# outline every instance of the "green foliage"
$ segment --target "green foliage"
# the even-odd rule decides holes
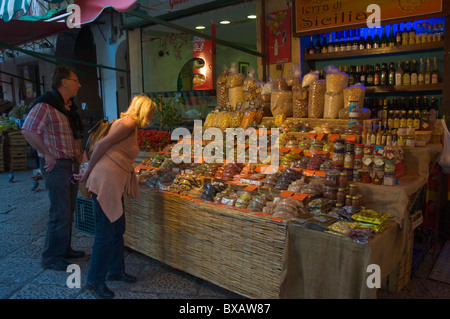
[[[161,130],[171,131],[178,127],[182,118],[181,112],[177,109],[177,105],[182,100],[178,97],[172,97],[164,98],[159,95],[153,99],[157,106],[157,110],[154,116],[154,121],[159,124]]]

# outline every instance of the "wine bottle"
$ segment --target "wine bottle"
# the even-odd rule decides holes
[[[416,98],[416,102],[415,106],[414,111],[413,128],[414,126],[415,130],[420,130],[421,128],[421,111],[420,102],[420,98],[418,95]]]
[[[426,84],[430,84],[431,82],[431,63],[430,58],[427,58],[426,66],[426,70],[424,79],[424,83]]]
[[[430,125],[430,108],[428,104],[428,100],[427,96],[423,96],[423,101],[421,113],[421,130],[426,131],[430,130],[431,126]]]
[[[438,108],[435,96],[432,96],[430,106],[430,121],[435,121],[438,117]]]
[[[402,81],[403,85],[409,85],[411,84],[410,73],[410,63],[411,62],[407,61],[405,63],[405,69],[403,75]]]
[[[415,44],[415,31],[413,22],[411,22],[411,26],[408,34],[409,40],[408,44],[413,45],[411,44]]]
[[[421,43],[423,43],[423,44],[427,43],[427,29],[426,25],[427,26],[426,22],[423,22],[421,25]]]
[[[423,58],[420,58],[420,62],[418,76],[417,80],[418,84],[419,85],[425,84],[424,83],[424,76],[425,78],[424,69],[424,63]]]
[[[358,45],[359,50],[362,50],[366,48],[366,43],[365,39],[363,35],[363,30],[365,29],[361,28],[359,32],[360,32],[360,35]]]
[[[437,61],[437,57],[434,57],[433,60],[434,65],[433,70],[431,74],[431,82],[432,84],[436,84],[439,83],[439,74]]]
[[[388,41],[388,45],[391,46],[395,46],[396,44],[396,37],[394,33],[393,26],[393,24],[391,24],[390,27],[390,31]]]
[[[335,34],[334,48],[334,52],[339,52],[340,50],[341,33],[341,31],[337,31]]]
[[[310,54],[314,54],[314,49],[315,51],[313,37],[311,34],[310,39],[310,40],[308,52]]]
[[[402,32],[400,28],[400,24],[397,25],[397,30],[395,35],[396,37],[396,45],[401,45],[402,43]]]
[[[323,37],[321,49],[321,53],[327,53],[328,51],[328,45],[326,37],[326,36],[325,32],[322,37]]]
[[[408,45],[409,41],[409,33],[407,29],[407,24],[405,23],[403,27],[402,37],[402,41],[401,44],[404,45]]]
[[[417,66],[417,62],[418,61],[414,60],[412,62],[412,68],[410,78],[410,84],[413,85],[417,85],[418,83],[418,77]]]
[[[403,71],[400,60],[399,62],[398,60],[398,65],[395,74],[395,85],[397,86],[402,85],[403,75]]]
[[[346,51],[351,51],[352,47],[352,34],[354,33],[350,32],[354,30],[349,30],[347,31],[346,32]]]
[[[371,28],[368,28],[368,33],[365,43],[366,41],[366,49],[370,49],[373,48],[373,40],[371,34]]]
[[[367,65],[363,65],[362,67],[361,65],[361,70],[360,83],[364,85],[365,87],[367,84],[366,80],[367,76]]]
[[[378,30],[375,26],[374,30],[375,34],[373,40],[373,48],[377,48],[381,47],[381,40],[379,35],[378,34]]]
[[[378,63],[376,63],[375,67],[374,78],[373,85],[375,86],[379,86],[380,84],[381,73],[380,64]]]
[[[392,61],[389,65],[388,82],[389,85],[395,85],[395,65]]]
[[[352,48],[350,48],[354,51],[358,50],[359,48],[359,37],[358,35],[359,29],[355,29],[357,30],[352,30],[353,32],[352,44]]]
[[[386,63],[382,63],[381,70],[380,81],[380,85],[384,86],[387,85],[388,79],[388,74],[387,65]]]
[[[417,23],[417,27],[415,33],[415,42],[416,44],[420,44],[422,40],[422,34],[421,36],[422,31],[421,28],[421,24],[419,23]]]
[[[386,32],[386,28],[385,25],[383,25],[382,30],[381,43],[381,47],[387,47],[388,45],[388,40]]]

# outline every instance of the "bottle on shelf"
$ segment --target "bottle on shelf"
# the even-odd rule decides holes
[[[341,38],[341,31],[338,31],[334,33],[335,38],[333,42],[331,36],[331,31],[330,34],[330,38],[328,41],[328,52],[339,52],[341,49],[341,42],[340,44]],[[330,46],[330,43],[333,43],[333,45],[333,47]]]
[[[397,30],[395,34],[396,42],[395,40],[396,45],[401,45],[402,43],[402,33],[400,24],[397,25]]]
[[[382,134],[381,145],[384,146],[386,145],[387,139],[387,130],[386,125],[384,125],[382,130]]]
[[[387,47],[388,45],[388,38],[386,32],[386,27],[384,24],[382,27],[382,34],[380,42],[381,43],[380,46],[383,47]]]
[[[346,32],[346,51],[351,51],[352,49],[352,33],[353,35],[352,31],[354,30],[349,30],[347,31]]]
[[[373,126],[371,132],[370,140],[370,144],[375,145],[376,143],[376,130],[375,121],[373,121]]]
[[[401,65],[401,61],[399,59],[398,63],[397,68],[395,72],[395,85],[397,86],[402,85],[403,77],[403,73],[404,73]]]
[[[416,44],[420,44],[422,41],[422,37],[421,32],[422,34],[421,24],[419,23],[417,23],[417,27],[415,33],[415,42]]]
[[[368,65],[368,70],[367,74],[366,81],[367,86],[373,86],[374,84],[374,69],[372,65]]]
[[[360,83],[364,85],[365,87],[367,84],[366,80],[367,78],[367,65],[362,65],[361,68]]]
[[[375,145],[380,146],[382,145],[382,127],[381,120],[378,125],[378,128],[375,139]]]
[[[415,37],[416,39],[415,33],[414,24],[415,23],[411,22],[410,31],[409,29],[408,35],[409,39],[408,44],[410,45],[415,44]]]
[[[444,32],[444,24],[442,23],[439,24],[438,33],[438,41],[442,41],[443,40]]]
[[[315,48],[314,46],[313,35],[310,36],[310,41],[308,51],[309,54],[314,54]]]
[[[405,85],[410,85],[411,83],[410,75],[411,77],[410,68],[410,62],[407,60],[405,63],[405,67],[402,80],[402,84]]]
[[[400,113],[400,119],[398,128],[403,128],[407,127],[407,109],[404,96],[403,98],[402,96],[401,100]]]
[[[358,50],[359,48],[359,39],[358,35],[359,29],[354,29],[356,30],[352,30],[353,34],[352,41],[352,48],[350,48],[354,51]]]
[[[438,68],[437,57],[433,57],[433,70],[431,74],[431,82],[432,84],[436,84],[439,83],[439,73]]]
[[[416,130],[420,130],[421,128],[421,113],[420,98],[421,97],[417,96],[415,105],[414,112],[413,126],[415,129]]]
[[[334,44],[332,38],[332,32],[330,32],[329,35],[329,37],[327,45],[327,52],[329,53],[334,52]]]
[[[407,25],[406,22],[403,26],[402,36],[402,40],[401,44],[404,45],[408,45],[409,41],[409,31],[407,29]]]
[[[394,116],[392,124],[392,128],[396,129],[400,126],[400,122],[401,112],[400,108],[397,102],[397,98],[395,96],[393,102],[394,106]]]
[[[348,86],[351,86],[355,84],[355,71],[354,66],[349,66],[351,67],[347,67],[349,71],[349,72],[346,73],[349,75]]]
[[[424,69],[424,62],[423,58],[420,58],[420,62],[418,75],[417,80],[417,84],[420,85],[424,84],[424,76],[425,78]]]
[[[421,43],[423,44],[427,43],[427,36],[428,38],[427,33],[428,35],[427,30],[427,23],[425,22],[424,21],[421,25]]]
[[[430,116],[430,121],[436,121],[434,120],[438,119],[438,108],[436,98],[435,96],[432,96],[430,104],[430,112],[429,110]]]
[[[388,85],[395,85],[395,64],[392,62],[391,61],[389,65],[388,78]]]
[[[433,42],[433,41],[432,25],[431,24],[427,22],[427,43],[429,43]]]
[[[378,28],[376,27],[374,27],[374,30],[375,34],[373,38],[373,48],[377,48],[381,47],[381,41],[380,37],[378,33]]]
[[[327,53],[328,51],[328,45],[326,37],[326,36],[325,32],[322,36],[323,40],[322,38],[321,53]]]
[[[427,131],[431,130],[430,117],[430,109],[427,96],[423,96],[423,101],[421,113],[421,128],[419,128],[423,131]]]
[[[380,81],[380,85],[384,86],[388,84],[388,72],[387,65],[386,63],[382,63],[381,70]]]
[[[361,81],[361,70],[360,65],[358,65],[354,67],[354,73],[355,83],[360,83]]]
[[[412,62],[412,68],[410,76],[410,84],[413,85],[417,85],[418,83],[418,77],[417,66],[417,62],[418,61],[414,60]]]
[[[389,111],[388,98],[386,98],[385,100],[384,98],[382,111],[381,118],[381,124],[382,122],[385,127],[387,124]]]
[[[395,46],[396,44],[396,37],[394,33],[393,24],[390,25],[390,30],[388,40],[388,46]]]
[[[433,42],[437,42],[438,40],[438,31],[437,26],[435,23],[432,28],[432,36]]]
[[[362,27],[359,31],[359,35],[358,48],[360,50],[364,50],[366,47],[366,43],[363,33],[363,29]]]
[[[346,31],[342,31],[341,34],[340,46],[340,50],[341,52],[346,51],[347,45],[346,38],[347,34]]]
[[[386,146],[391,146],[392,144],[393,135],[392,134],[392,127],[389,127],[389,129],[387,133],[386,142]]]
[[[395,113],[394,105],[391,105],[391,107],[388,107],[387,123],[387,127],[392,128],[394,123]]]
[[[410,100],[410,102],[407,109],[407,113],[406,126],[402,126],[405,127],[413,127],[414,125],[414,107]]]
[[[380,64],[378,63],[376,63],[375,67],[374,76],[373,85],[375,86],[379,86],[380,84],[381,73]]]
[[[424,80],[424,84],[430,84],[431,82],[431,63],[430,58],[427,58],[426,63],[426,70]]]
[[[397,129],[394,129],[392,135],[392,146],[397,146],[398,144],[398,138]]]
[[[365,46],[366,49],[370,49],[373,48],[373,39],[371,35],[371,30],[374,28],[368,28],[368,35],[367,35],[365,43],[366,43]]]
[[[321,53],[322,47],[321,41],[320,39],[320,35],[318,34],[317,33],[316,40],[314,47],[314,53],[319,54],[317,53]]]
[[[366,127],[366,123],[367,122],[363,121],[363,130],[361,134],[361,144],[365,145],[366,143],[367,131]]]

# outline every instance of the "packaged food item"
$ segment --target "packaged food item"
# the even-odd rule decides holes
[[[347,87],[343,89],[343,94],[344,106],[348,111],[349,107],[349,102],[352,101],[357,101],[358,112],[363,109],[364,105],[365,93],[366,89],[361,83],[357,83],[357,84]]]
[[[228,87],[229,99],[228,97],[230,108],[231,106],[233,110],[234,109],[240,104],[243,104],[245,101],[243,86],[237,86],[229,88]]]
[[[389,220],[389,219],[391,215],[388,213],[381,212],[373,210],[368,209],[364,209],[359,212],[353,215],[352,214],[352,219],[356,221],[360,221],[366,223],[377,224],[381,224]]]
[[[342,93],[343,89],[349,86],[348,85],[349,78],[348,74],[339,71],[335,66],[331,65],[324,67],[324,71],[326,75],[325,77],[326,83],[326,92],[341,93]]]
[[[307,118],[308,116],[308,89],[304,88],[300,86],[293,86],[292,88],[293,106],[293,117],[298,118]]]
[[[319,80],[319,71],[315,70],[317,71],[312,71],[308,73],[303,77],[302,82],[302,87],[304,88],[309,86],[315,81]]]
[[[337,93],[335,92],[328,92],[325,94],[324,103],[324,111],[323,118],[330,119],[338,119],[339,117],[339,111],[344,108],[344,103],[343,96],[342,92]]]
[[[246,128],[251,125],[256,124],[260,124],[262,119],[262,115],[263,115],[261,110],[246,110],[244,113],[244,115],[241,121],[240,127],[245,128]]]
[[[203,126],[206,127],[213,127],[215,119],[218,113],[219,112],[213,111],[209,113],[206,118]]]
[[[324,110],[324,97],[326,90],[326,85],[324,80],[316,80],[310,84],[309,88],[308,99],[308,118],[323,118]]]
[[[262,83],[259,79],[255,77],[255,71],[253,68],[249,68],[249,73],[243,84],[244,97],[244,101],[246,102],[250,102],[251,101],[256,103],[257,104],[258,99],[261,94],[262,90]]]
[[[286,84],[291,87],[297,86],[301,85],[302,81],[301,75],[301,71],[300,64],[298,63],[294,63],[288,73],[288,77],[286,79]]]
[[[230,68],[230,70],[227,79],[227,86],[230,90],[230,88],[239,87],[243,87],[246,78],[243,74],[239,73],[236,62],[233,62]]]
[[[271,97],[271,112],[273,116],[281,115],[285,115],[287,117],[292,117],[293,113],[293,107],[292,103],[293,99],[292,96],[292,91],[272,90]]]
[[[216,84],[216,89],[217,103],[219,108],[223,108],[227,106],[229,96],[227,83],[229,72],[225,65],[224,70],[221,74],[221,75],[217,77]]]

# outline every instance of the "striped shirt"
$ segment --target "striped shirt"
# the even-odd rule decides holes
[[[45,103],[37,103],[30,111],[23,124],[22,129],[33,132],[41,136],[44,143],[52,156],[57,159],[71,159],[76,157],[81,153],[80,141],[74,139],[71,127],[67,116],[60,112],[50,105]],[[43,157],[43,154],[38,154],[39,156]]]

